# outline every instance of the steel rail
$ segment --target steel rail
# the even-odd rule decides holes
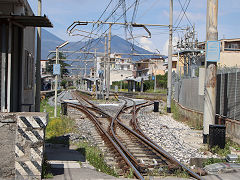
[[[142,106],[137,109],[135,108],[136,111],[133,114],[133,122],[136,129],[139,133],[139,137],[143,139],[144,141],[146,140],[151,143],[148,144],[151,145],[154,149],[158,151],[162,154],[167,158],[173,162],[178,165],[183,169],[187,171],[191,176],[197,179],[202,180],[202,178],[197,174],[191,170],[186,166],[181,163],[176,159],[173,157],[162,148],[158,145],[155,143],[143,133],[139,126],[137,122],[136,114],[135,113],[137,112],[142,108],[153,104],[147,104]],[[119,122],[122,126],[126,126],[120,122]],[[136,103],[133,101],[132,99],[133,103]],[[134,131],[131,132],[135,133]]]
[[[129,166],[129,167],[133,169],[133,173],[134,173],[136,177],[143,180],[144,179],[140,172],[136,168],[129,159],[128,155],[127,157],[126,155],[121,148],[102,127],[100,122],[93,116],[95,115],[91,113],[87,108],[90,108],[82,105],[77,104],[69,103],[70,106],[77,109],[81,110],[82,108],[86,110],[84,111],[90,115],[92,115],[88,117],[96,124],[98,128],[100,128],[104,135],[107,136],[110,141],[114,145],[115,149],[119,152],[125,161]],[[87,101],[87,103],[91,104],[97,108],[94,104],[91,103],[85,98],[80,97],[85,101]],[[126,103],[124,103],[124,104],[119,111],[120,111],[125,107]],[[103,112],[99,107],[99,109],[98,111],[102,113]],[[112,117],[105,113],[108,117],[109,118],[111,118]],[[78,95],[78,99],[79,101],[79,97]]]
[[[140,173],[131,162],[125,154],[117,144],[111,137],[104,129],[98,121],[90,111],[88,111],[88,109],[82,105],[76,105],[70,104],[69,106],[77,109],[81,111],[85,112],[85,113],[89,118],[90,119],[95,123],[98,128],[102,133],[104,135],[105,135],[112,144],[114,147],[122,157],[124,160],[129,166],[129,167],[133,169],[135,175],[140,179],[144,179],[142,175]]]
[[[112,118],[111,127],[111,133],[113,136],[118,145],[121,149],[123,151],[127,154],[128,157],[130,157],[137,167],[137,168],[141,167],[137,161],[135,161],[133,156],[119,140],[116,136],[114,129],[115,122],[116,122],[126,130],[132,134],[133,135],[137,137],[142,141],[153,149],[167,159],[173,164],[180,166],[183,170],[187,171],[191,176],[197,179],[202,179],[199,175],[189,169],[184,165],[174,158],[162,148],[156,144],[143,133],[139,127],[137,122],[136,113],[137,112],[142,108],[146,106],[152,105],[154,103],[148,103],[150,104],[143,103],[137,110],[136,107],[136,102],[129,98],[125,98],[132,101],[133,101],[133,110],[132,112],[133,120],[132,122],[134,127],[139,133],[136,132],[126,126],[121,122],[120,122],[118,118],[121,113],[124,109],[130,108],[130,106],[126,107],[125,108],[126,102],[124,99],[125,102],[123,106],[119,109],[116,115]],[[144,179],[137,169],[134,166],[133,170],[139,173],[139,177],[140,176]],[[85,98],[84,100],[86,101],[93,106],[95,106],[98,110],[99,108],[92,103],[89,103]],[[136,173],[135,172],[136,177],[138,177],[139,178]]]

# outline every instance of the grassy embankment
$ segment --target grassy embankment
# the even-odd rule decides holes
[[[46,128],[46,139],[45,137],[46,142],[50,143],[65,144],[70,144],[73,142],[67,142],[63,139],[57,137],[62,136],[68,133],[77,133],[77,131],[75,127],[75,121],[72,119],[66,116],[62,116],[60,113],[60,107],[58,107],[57,116],[55,119],[54,114],[54,107],[49,105],[46,100],[41,101],[41,112],[45,112],[44,111],[49,113],[49,120],[48,124]],[[117,173],[110,167],[104,162],[103,153],[97,147],[93,146],[87,142],[83,141],[79,141],[76,145],[78,146],[78,150],[83,153],[84,152],[85,157],[86,155],[86,160],[92,165],[99,171],[103,172],[110,175],[117,176]],[[43,168],[43,178],[52,178],[53,176],[51,173],[50,167],[45,157]],[[81,166],[81,162],[79,162],[80,164]]]

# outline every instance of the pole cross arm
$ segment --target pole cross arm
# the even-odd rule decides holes
[[[146,30],[149,35],[148,36],[144,36],[142,37],[151,38],[151,33],[147,28],[146,26],[142,24],[137,24],[135,23],[131,25],[134,27],[142,27]]]

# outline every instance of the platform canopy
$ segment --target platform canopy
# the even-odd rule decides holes
[[[0,15],[0,22],[12,22],[17,24],[21,26],[28,27],[53,27],[52,23],[50,21],[45,15],[43,16],[27,16],[11,15],[8,16],[4,15]]]
[[[124,81],[130,81],[141,82],[142,78],[144,80],[149,80],[149,76],[142,76],[144,77],[139,77],[133,78],[135,77],[129,77],[123,80]]]

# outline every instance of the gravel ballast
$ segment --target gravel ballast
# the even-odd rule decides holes
[[[140,127],[146,135],[150,138],[165,150],[182,163],[189,164],[191,158],[202,158],[217,157],[211,154],[206,155],[199,149],[203,147],[202,140],[202,134],[201,136],[202,131],[193,130],[185,124],[182,123],[175,120],[169,115],[164,115],[157,112],[153,112],[153,106],[149,106],[151,107],[146,107],[140,110],[137,116]]]

